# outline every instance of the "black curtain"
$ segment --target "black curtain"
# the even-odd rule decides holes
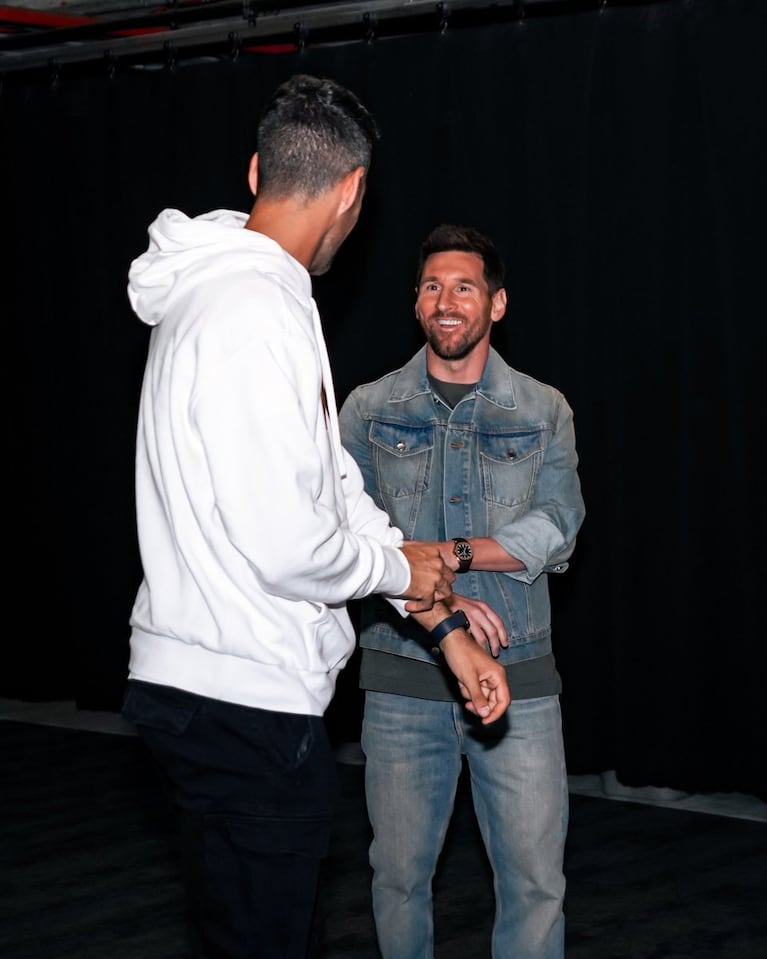
[[[118,709],[127,668],[128,616],[140,575],[133,515],[133,443],[147,332],[131,312],[125,292],[128,264],[146,245],[146,226],[165,205],[193,214],[220,207],[249,208],[245,174],[259,109],[278,83],[297,70],[332,76],[351,86],[374,111],[382,130],[362,217],[329,274],[315,282],[340,394],[403,363],[422,342],[413,317],[413,268],[418,242],[438,221],[468,222],[494,237],[507,264],[509,309],[493,341],[511,365],[562,388],[574,408],[587,516],[569,572],[552,583],[556,653],[565,688],[563,703],[569,767],[574,774],[614,769],[623,783],[767,795],[762,590],[765,552],[763,371],[765,356],[764,259],[767,73],[765,17],[755,2],[674,1],[551,14],[304,49],[123,67],[119,64],[6,77],[0,97],[7,250],[0,302],[8,359],[7,595],[0,696],[32,699],[75,698],[81,708]]]

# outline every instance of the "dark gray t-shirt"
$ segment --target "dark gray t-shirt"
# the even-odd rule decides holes
[[[463,702],[454,677],[444,662],[437,661],[433,664],[377,650],[363,649],[360,667],[360,686],[364,689],[434,700]],[[506,666],[506,676],[513,701],[557,694],[561,693],[561,680],[556,668],[553,653]]]

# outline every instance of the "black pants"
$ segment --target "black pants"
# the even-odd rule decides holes
[[[130,681],[122,713],[134,723],[159,766],[178,819],[190,917],[199,956],[205,959],[305,959],[309,946],[320,864],[327,851],[338,785],[335,762],[322,717],[267,711],[214,700],[166,686]]]

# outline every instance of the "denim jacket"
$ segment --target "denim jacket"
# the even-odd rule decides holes
[[[342,442],[361,467],[367,491],[408,539],[431,541],[456,537],[493,537],[508,553],[525,563],[525,569],[517,572],[470,571],[457,577],[453,587],[457,593],[486,601],[505,621],[510,643],[498,659],[506,664],[543,656],[551,651],[550,607],[547,574],[565,572],[585,513],[578,476],[572,411],[561,392],[509,367],[492,347],[482,377],[475,390],[451,410],[430,390],[423,347],[403,368],[353,390],[340,413]],[[422,628],[412,619],[402,617],[391,605],[377,597],[363,602],[361,621],[361,646],[430,661],[430,653],[407,636]]]

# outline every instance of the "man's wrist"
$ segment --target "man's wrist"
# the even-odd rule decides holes
[[[457,573],[464,573],[469,571],[473,558],[473,550],[469,540],[463,537],[453,537],[452,540],[453,545],[452,550],[453,555],[458,561]]]
[[[449,615],[441,620],[430,630],[426,634],[422,643],[423,647],[430,652],[436,657],[441,654],[441,649],[440,644],[443,639],[452,632],[457,629],[469,629],[470,625],[469,621],[464,611],[459,609]]]

